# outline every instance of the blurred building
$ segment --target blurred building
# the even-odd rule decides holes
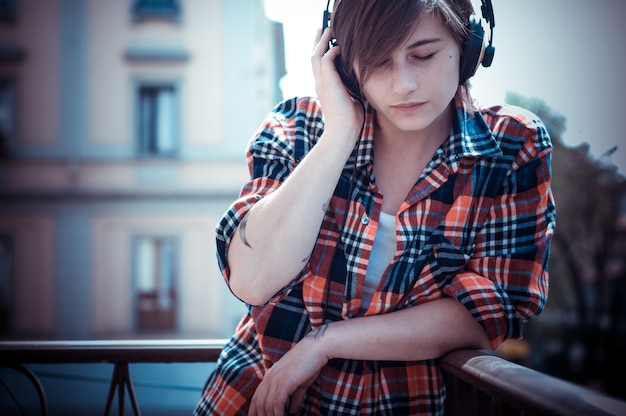
[[[241,303],[228,294],[215,261],[214,228],[220,216],[237,194],[247,175],[244,157],[245,143],[280,97],[279,80],[284,75],[283,26],[266,18],[261,0],[0,0],[0,335],[5,337],[92,338],[158,336],[227,337],[245,309]]]

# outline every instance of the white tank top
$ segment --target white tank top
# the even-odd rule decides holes
[[[367,267],[361,307],[362,310],[366,310],[371,302],[373,294],[378,287],[383,274],[387,267],[393,259],[397,245],[396,237],[395,216],[382,212],[380,213],[379,226],[376,233],[370,258]]]

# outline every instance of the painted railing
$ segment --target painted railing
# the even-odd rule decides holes
[[[626,403],[593,390],[570,383],[510,362],[491,353],[473,350],[456,350],[441,358],[440,365],[443,371],[447,388],[446,415],[479,415],[626,415]],[[112,363],[114,368],[104,413],[109,414],[117,396],[118,414],[123,416],[125,409],[125,394],[128,394],[134,415],[140,414],[129,369],[129,363],[208,363],[216,361],[226,340],[116,340],[109,341],[0,341],[0,366],[10,367],[27,376],[37,390],[42,415],[48,415],[46,394],[35,373],[28,369],[27,364]]]

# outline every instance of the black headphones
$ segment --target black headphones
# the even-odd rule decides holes
[[[481,11],[483,18],[489,25],[490,31],[488,45],[485,41],[485,32],[480,18],[473,14],[469,17],[468,28],[468,35],[462,46],[459,76],[459,85],[464,84],[467,80],[473,76],[480,65],[487,67],[491,66],[495,52],[495,48],[493,45],[493,30],[495,26],[495,19],[491,0],[481,0]],[[361,99],[361,95],[357,79],[351,76],[343,64],[340,56],[336,56],[335,63],[338,72],[349,91],[356,98]],[[330,0],[328,0],[326,8],[323,14],[322,31],[329,27],[331,14],[329,10]],[[335,41],[333,38],[332,45]]]
[[[480,65],[487,67],[491,66],[495,52],[495,48],[493,45],[493,30],[495,26],[495,19],[491,0],[481,0],[481,12],[484,20],[489,24],[490,32],[488,45],[485,42],[485,33],[480,19],[475,15],[469,16],[468,29],[468,35],[462,47],[461,61],[460,66],[460,79],[459,84],[464,84],[469,78],[473,76]]]

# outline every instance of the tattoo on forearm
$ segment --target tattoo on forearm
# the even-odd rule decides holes
[[[330,203],[330,199],[326,201],[322,206],[323,213],[326,213],[329,207]]]
[[[247,218],[247,217],[242,220],[242,221],[239,227],[239,229],[240,237],[245,246],[252,248],[252,247],[248,241],[246,236]]]
[[[322,338],[327,329],[328,325],[329,324],[323,324],[323,325],[313,330],[308,334],[307,333],[306,338],[311,338],[315,341],[316,341]]]

